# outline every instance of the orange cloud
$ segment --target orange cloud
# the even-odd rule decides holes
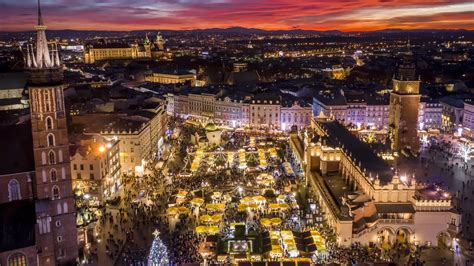
[[[459,28],[474,29],[474,6],[470,0],[336,0],[163,0],[159,1],[153,0],[111,0],[104,3],[98,3],[93,0],[58,0],[53,3],[45,3],[43,9],[46,23],[50,28],[59,29],[108,30],[163,29],[187,29],[240,26],[267,29],[291,29],[295,28],[321,30],[367,31],[388,28],[414,29],[418,28],[455,29]],[[1,31],[31,30],[35,22],[35,1],[26,2],[14,0],[3,0],[0,4],[0,16],[2,16]]]

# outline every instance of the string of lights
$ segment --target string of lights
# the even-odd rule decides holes
[[[148,258],[148,265],[153,266],[162,266],[169,265],[168,252],[166,247],[163,242],[159,236],[159,233],[156,229],[153,233],[155,237],[152,244]]]

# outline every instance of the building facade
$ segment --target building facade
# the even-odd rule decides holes
[[[471,99],[467,99],[464,101],[463,116],[463,121],[462,125],[466,135],[471,136],[474,134],[474,101]]]
[[[170,93],[165,96],[167,103],[167,111],[168,115],[180,117],[185,119],[189,118],[197,120],[204,123],[214,123],[231,127],[246,127],[254,129],[268,129],[288,131],[294,126],[300,129],[310,124],[310,119],[312,111],[312,107],[308,104],[301,104],[295,101],[289,101],[281,102],[280,96],[270,95],[262,95],[239,97],[232,95],[226,95],[207,93],[174,94]]]
[[[64,91],[62,68],[58,52],[55,48],[47,43],[44,24],[39,10],[37,30],[36,53],[30,48],[27,52],[27,62],[28,82],[33,143],[33,149],[35,169],[34,189],[37,226],[36,245],[38,252],[38,265],[50,265],[73,264],[78,257],[77,235],[75,209],[70,168],[69,144],[64,99]]]
[[[458,128],[462,127],[463,119],[464,108],[464,104],[463,100],[449,97],[444,97],[446,98],[441,99],[442,113],[442,129],[447,131],[451,131],[458,130]]]
[[[311,129],[303,136],[296,138],[291,138],[290,145],[293,151],[298,154],[305,171],[306,181],[312,195],[319,203],[324,213],[328,223],[335,231],[339,245],[348,246],[356,242],[366,245],[374,244],[376,245],[393,244],[397,241],[401,242],[432,246],[443,245],[451,246],[460,230],[461,215],[455,211],[451,196],[435,187],[427,186],[416,183],[416,176],[406,173],[398,173],[393,171],[388,164],[375,154],[368,145],[349,132],[344,126],[336,121],[321,117],[313,118]]]
[[[407,148],[414,154],[419,154],[418,122],[419,118],[418,116],[420,101],[420,81],[416,79],[415,66],[411,60],[410,55],[407,55],[399,68],[396,78],[393,79],[393,89],[390,95],[390,105],[389,126],[391,143],[393,151],[399,151]]]
[[[422,99],[420,103],[419,110],[419,119],[418,121],[420,130],[429,129],[440,129],[442,126],[442,105],[438,101],[430,100],[426,100],[426,101]]]
[[[165,84],[180,84],[184,83],[189,82],[194,85],[196,81],[196,75],[192,73],[185,72],[177,73],[167,73],[157,72],[153,72],[150,74],[145,76],[145,81],[149,82]]]
[[[333,93],[331,94],[322,94],[318,95],[313,98],[313,115],[316,116],[320,115],[321,113],[325,116],[339,121],[345,124],[360,127],[366,127],[379,129],[388,128],[389,108],[388,102],[387,102],[381,97],[370,95],[365,95],[360,93],[346,94]]]
[[[306,104],[301,104],[298,102],[290,102],[281,107],[280,111],[281,111],[281,128],[284,132],[292,129],[290,128],[293,127],[296,129],[302,129],[309,125],[312,115],[312,107]]]
[[[249,107],[250,115],[249,126],[252,128],[262,129],[267,128],[272,129],[281,130],[281,101],[279,97],[273,97],[269,95],[254,98],[250,100]]]
[[[88,195],[89,200],[96,206],[108,199],[112,199],[117,196],[122,186],[120,159],[119,155],[120,151],[119,141],[114,139],[109,139],[99,136],[94,136],[90,139],[81,140],[76,149],[74,154],[71,154],[71,172],[74,192],[78,195]]]
[[[143,110],[127,114],[94,114],[78,116],[74,116],[73,123],[86,125],[85,135],[92,136],[99,135],[107,139],[114,139],[120,142],[119,156],[120,160],[120,166],[122,173],[129,173],[142,174],[147,163],[160,158],[164,151],[164,138],[166,130],[167,121],[168,121],[164,105],[158,105],[156,108]]]
[[[156,39],[152,44],[147,36],[141,45],[134,43],[133,44],[115,43],[93,44],[86,45],[84,52],[84,62],[87,64],[93,64],[97,62],[108,60],[119,60],[142,59],[157,59],[169,56],[169,53],[164,52],[164,39],[158,34]]]

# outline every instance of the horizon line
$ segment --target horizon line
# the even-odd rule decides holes
[[[474,29],[456,28],[458,29],[450,28],[443,29],[431,28],[418,28],[414,29],[392,28],[387,28],[375,30],[360,31],[356,31],[332,29],[327,30],[307,29],[302,29],[298,28],[294,29],[274,29],[270,30],[257,28],[251,28],[236,26],[221,28],[222,27],[209,28],[182,29],[146,29],[124,30],[104,30],[96,29],[98,30],[90,29],[48,29],[48,31],[79,31],[90,32],[94,31],[109,32],[126,32],[149,31],[194,31],[217,30],[230,30],[234,29],[255,30],[268,32],[285,31],[292,31],[325,32],[332,32],[337,31],[343,33],[366,33],[392,30],[405,31],[409,32],[412,31],[474,31]],[[30,30],[6,31],[0,31],[0,33],[19,33],[36,32],[35,28]]]

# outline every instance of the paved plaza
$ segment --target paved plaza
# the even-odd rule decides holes
[[[143,176],[125,176],[121,199],[116,205],[110,204],[103,210],[105,214],[95,223],[94,238],[86,249],[83,265],[146,265],[150,247],[153,240],[153,231],[158,230],[161,238],[167,247],[170,261],[175,265],[183,265],[187,263],[210,263],[222,260],[230,262],[240,254],[260,254],[268,251],[272,259],[290,259],[295,256],[306,258],[309,263],[330,263],[395,262],[402,266],[412,262],[415,257],[429,265],[466,265],[468,252],[464,245],[459,253],[445,249],[410,249],[403,246],[387,249],[354,245],[349,248],[338,247],[331,229],[324,222],[324,218],[311,200],[312,196],[303,185],[299,167],[289,147],[287,137],[229,132],[223,136],[224,144],[218,147],[209,148],[193,145],[190,134],[195,128],[187,126],[181,129],[182,136],[168,142],[169,155],[159,169],[150,167]],[[400,174],[409,174],[402,169],[411,169],[419,182],[435,182],[447,187],[456,196],[457,190],[467,199],[458,201],[465,210],[474,205],[468,194],[472,189],[467,181],[471,180],[470,172],[456,165],[457,159],[450,160],[445,166],[445,154],[434,146],[425,149],[418,160],[400,160],[399,168]],[[343,194],[351,191],[338,176],[329,176],[327,182]],[[300,234],[311,239],[311,243],[318,252],[311,254],[303,252]],[[222,255],[219,259],[213,255],[215,248]],[[465,223],[466,230],[471,228]]]

